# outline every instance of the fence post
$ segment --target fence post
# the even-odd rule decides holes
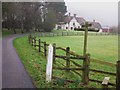
[[[28,40],[30,45],[30,35],[28,35]]]
[[[116,68],[117,66],[117,70],[116,83],[116,90],[119,90],[120,88],[120,59],[118,62],[117,60],[117,64]]]
[[[49,38],[50,37],[50,33],[48,33]]]
[[[34,35],[34,46],[36,49],[36,37]]]
[[[53,63],[55,63],[55,59],[56,51],[56,44],[54,42],[53,47]]]
[[[53,33],[53,38],[55,35],[54,34],[56,33]]]
[[[62,35],[63,37],[63,33],[62,31]]]
[[[34,44],[34,38],[32,36],[32,47]]]
[[[90,60],[90,54],[86,54],[85,57],[85,59],[83,61],[83,66],[84,70],[83,71],[82,80],[83,84],[88,84],[89,82],[89,72]]]
[[[66,68],[69,68],[70,66],[70,55],[69,50],[70,52],[70,47],[67,47],[66,50],[66,58],[67,56],[66,61]],[[67,71],[69,71],[68,69]]]
[[[69,33],[67,31],[67,36],[69,36]]]
[[[41,41],[40,38],[38,44],[39,42],[39,52],[41,52]]]
[[[50,44],[48,47],[48,54],[47,59],[46,72],[46,79],[47,83],[51,82],[52,80],[52,76],[53,62],[53,46]]]
[[[97,36],[97,31],[96,34]]]
[[[30,44],[32,44],[32,36],[31,34],[30,40]]]
[[[77,37],[79,35],[77,31]]]
[[[44,42],[44,54],[45,58],[47,55],[47,51],[46,42]]]

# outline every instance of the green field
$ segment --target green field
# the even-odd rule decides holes
[[[88,42],[87,53],[90,53],[92,59],[93,58],[94,58],[109,62],[116,63],[116,62],[118,58],[118,36],[112,35],[110,36],[88,36]],[[74,51],[78,54],[83,54],[84,38],[83,36],[65,36],[63,37],[60,36],[56,37],[41,37],[40,39],[43,41],[45,41],[50,44],[51,42],[51,44],[56,43],[57,46],[67,48],[65,47],[70,47],[72,52],[73,51]]]
[[[56,79],[58,80],[54,81],[53,79],[53,82],[48,84],[45,81],[45,77],[46,63],[47,63],[45,58],[42,53],[39,53],[38,50],[37,50],[28,43],[28,41],[27,37],[21,37],[23,38],[18,38],[14,40],[14,45],[16,48],[19,55],[22,60],[22,61],[30,75],[31,76],[34,83],[37,88],[81,88],[88,87],[92,88],[92,87],[96,88],[100,88],[101,86],[101,84],[90,82],[90,84],[86,86],[83,86],[79,85],[79,82],[81,82],[81,78],[79,76],[72,72],[69,72],[57,70],[53,70],[53,75],[56,76],[67,79],[70,79],[76,81],[76,83],[67,83],[63,80]],[[108,35],[106,36],[89,36],[88,39],[88,48],[87,52],[90,53],[92,59],[93,58],[98,59],[109,62],[114,63],[116,63],[118,56],[118,44],[118,40],[117,36],[113,35],[108,36]],[[37,37],[37,39],[39,38],[43,41],[45,41],[50,44],[54,43],[58,46],[65,48],[69,46],[71,49],[71,51],[75,51],[78,54],[83,54],[83,36],[57,36],[55,37]],[[116,68],[114,67],[108,66],[104,64],[94,63],[95,62],[90,62],[90,67],[91,69],[104,70],[102,71],[116,72]],[[111,83],[115,83],[115,77],[110,75],[101,74],[92,72],[91,71],[89,76],[91,79],[100,80],[104,80],[102,79],[106,76],[108,76],[111,78],[110,81]],[[61,59],[57,59],[56,61],[57,61],[55,65],[53,66],[63,67],[62,64],[66,64],[64,63],[66,62]],[[78,60],[76,60],[76,62],[82,65],[82,62]],[[59,54],[65,54],[61,51],[56,52]],[[82,71],[77,71],[80,72]]]

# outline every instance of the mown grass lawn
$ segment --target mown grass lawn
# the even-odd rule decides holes
[[[53,75],[67,79],[75,80],[77,82],[75,83],[70,83],[66,82],[63,80],[59,80],[59,79],[50,83],[49,84],[45,82],[45,78],[46,64],[47,62],[45,57],[40,53],[38,53],[38,50],[37,50],[28,43],[27,37],[21,37],[23,38],[18,38],[14,40],[14,45],[25,67],[31,76],[34,83],[37,88],[80,88],[89,87],[100,88],[101,86],[101,84],[90,82],[90,84],[86,86],[83,86],[79,85],[79,82],[81,82],[81,78],[79,76],[72,72],[69,72],[57,70],[53,70]],[[117,42],[117,36],[89,36],[88,39],[88,50],[87,52],[91,54],[91,58],[95,58],[110,62],[115,63],[116,63],[118,55],[117,49],[118,51]],[[82,54],[83,52],[83,36],[65,36],[63,37],[59,36],[57,37],[37,37],[39,38],[43,41],[45,41],[50,44],[55,43],[58,45],[56,46],[64,47],[64,48],[68,46],[70,47],[72,51],[74,51],[79,54]],[[105,65],[101,65],[98,63],[93,63],[93,61],[90,65],[90,68],[107,71],[114,72],[116,72],[116,68],[114,67],[110,67]],[[110,76],[111,78],[110,82],[115,83],[115,77],[110,75],[102,75],[98,73],[90,72],[90,78],[98,80],[104,80],[102,79],[106,76]],[[57,59],[56,62],[55,66],[63,67],[62,64],[65,64],[63,60]],[[58,54],[63,54],[60,50],[60,53],[58,50]],[[77,62],[77,63],[82,64],[78,59]],[[80,72],[79,70],[78,72]]]
[[[105,36],[105,35],[103,36],[99,36],[101,35],[97,36],[93,35],[94,36],[88,36],[88,42],[87,53],[90,53],[91,57],[92,58],[96,58],[104,61],[104,60],[109,62],[116,63],[116,62],[118,58],[118,36],[113,35],[107,36],[109,35]],[[43,41],[45,41],[50,44],[51,42],[51,44],[56,43],[57,46],[64,47],[64,48],[69,47],[71,48],[71,51],[74,51],[79,54],[83,54],[83,49],[84,37],[82,36],[65,36],[63,37],[59,36],[57,37],[41,37],[39,38]]]

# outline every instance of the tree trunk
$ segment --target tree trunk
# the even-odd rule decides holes
[[[8,29],[9,30],[10,30],[9,26]]]
[[[23,22],[21,25],[21,33],[23,34],[24,33],[23,30]]]
[[[24,33],[22,29],[21,30],[22,35]]]
[[[14,34],[16,34],[16,32],[15,28],[13,28]]]

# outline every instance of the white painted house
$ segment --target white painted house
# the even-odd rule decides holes
[[[69,12],[69,15],[65,17],[65,21],[63,22],[61,22],[57,23],[55,28],[58,29],[70,30],[74,30],[76,28],[81,28],[81,24],[82,26],[85,22],[85,19],[81,17],[77,17],[75,13],[74,16],[71,16]]]
[[[83,24],[85,24],[86,20],[85,19],[81,17],[77,17],[75,13],[72,17],[70,14],[70,13],[65,17],[65,21],[63,22],[61,22],[57,23],[55,29],[59,30],[60,29],[67,30],[71,30],[80,29]],[[95,21],[94,19],[92,22],[88,22],[92,24],[91,28],[97,30],[98,31],[102,28],[100,23]]]

